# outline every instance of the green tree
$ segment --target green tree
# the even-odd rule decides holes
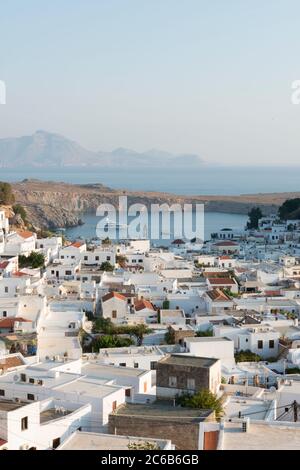
[[[20,215],[24,223],[28,222],[27,221],[27,216],[26,211],[22,205],[18,204],[17,204],[13,206],[13,210],[16,215]]]
[[[281,220],[283,220],[292,219],[290,220],[298,219],[300,215],[300,198],[295,198],[287,200],[281,205],[279,209],[278,214]]]
[[[213,329],[211,328],[206,329],[208,330],[198,331],[196,334],[197,337],[212,337],[213,335]]]
[[[183,395],[180,397],[178,399],[179,404],[184,407],[201,409],[214,410],[217,420],[221,418],[223,414],[223,408],[221,399],[219,398],[209,390],[204,389],[199,391],[194,395]]]
[[[133,340],[129,338],[125,338],[119,337],[115,335],[104,335],[94,339],[92,344],[93,350],[97,352],[101,349],[112,348],[126,347],[130,346],[134,344]]]
[[[235,354],[235,359],[237,363],[240,362],[257,362],[261,361],[261,357],[258,355],[254,353],[249,350],[244,350],[240,351]]]
[[[14,204],[15,200],[15,198],[13,194],[12,188],[10,184],[5,182],[0,182],[0,204],[6,205],[10,205]]]
[[[108,261],[106,261],[101,264],[100,269],[103,271],[109,272],[113,272],[114,268],[113,264],[112,266]]]
[[[30,256],[19,255],[19,266],[21,269],[26,267],[35,269],[38,268],[44,267],[45,263],[45,258],[43,254],[35,252],[31,252]]]
[[[250,229],[257,229],[258,227],[259,221],[263,216],[261,209],[258,207],[253,207],[248,214],[249,220],[247,224],[247,228]]]
[[[92,329],[93,333],[99,333],[112,334],[114,330],[114,326],[110,319],[109,318],[105,318],[101,317],[99,318],[97,318],[93,323],[93,327]]]

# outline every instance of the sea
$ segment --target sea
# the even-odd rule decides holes
[[[236,167],[204,166],[196,168],[82,168],[36,169],[24,168],[12,169],[0,169],[0,180],[11,182],[21,181],[25,179],[38,179],[46,181],[55,181],[79,184],[91,184],[100,183],[114,189],[119,189],[166,192],[185,195],[233,195],[300,191],[300,173],[299,168],[285,167]],[[204,232],[207,240],[211,234],[225,227],[238,228],[243,228],[247,220],[247,216],[240,214],[230,214],[213,212],[206,212]],[[68,229],[65,234],[72,239],[82,238],[90,239],[96,236],[96,228],[99,218],[92,214],[81,214],[84,225]]]

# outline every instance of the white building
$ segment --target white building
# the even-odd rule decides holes
[[[228,338],[220,337],[188,337],[184,339],[184,345],[186,352],[187,352],[195,356],[204,357],[208,357],[218,359],[221,361],[221,366],[231,367],[235,365],[234,352],[234,342]]]
[[[0,450],[51,450],[56,448],[67,438],[78,429],[87,424],[87,418],[90,414],[91,408],[89,404],[84,405],[65,400],[56,400],[51,398],[39,401],[32,401],[30,392],[24,400],[10,399],[0,398],[0,417],[1,421],[0,434]]]

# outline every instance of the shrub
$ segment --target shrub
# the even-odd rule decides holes
[[[243,350],[245,351],[240,351],[235,354],[235,358],[236,362],[257,362],[261,361],[261,357],[258,355],[254,353],[249,350]]]
[[[101,264],[100,269],[103,271],[110,272],[114,271],[114,266],[110,264],[110,263],[106,261]]]
[[[27,215],[25,210],[24,207],[19,204],[17,204],[13,206],[13,210],[16,215],[20,215],[24,223],[25,222],[27,221]]]
[[[213,330],[212,328],[208,328],[207,330],[202,331],[198,331],[196,334],[197,337],[212,337],[213,335]]]
[[[179,404],[184,407],[202,409],[208,409],[214,411],[217,419],[221,418],[223,414],[223,408],[221,399],[214,394],[210,391],[206,389],[202,389],[194,395],[183,395],[180,397],[178,399]]]
[[[0,204],[7,205],[9,205],[14,204],[15,200],[15,198],[13,194],[12,188],[10,184],[5,182],[0,182]]]
[[[115,335],[104,335],[94,339],[92,344],[93,348],[97,352],[99,352],[99,349],[113,348],[126,347],[130,346],[134,344],[133,340],[129,338],[125,338],[119,337]]]
[[[39,268],[44,267],[45,262],[45,258],[43,254],[35,252],[31,252],[31,254],[27,257],[23,255],[19,255],[19,266],[21,269],[27,267],[35,269],[35,268]]]

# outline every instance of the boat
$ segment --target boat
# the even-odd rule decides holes
[[[108,217],[106,219],[106,226],[109,228],[126,228],[129,226],[126,224],[121,224],[114,222],[110,221]]]

